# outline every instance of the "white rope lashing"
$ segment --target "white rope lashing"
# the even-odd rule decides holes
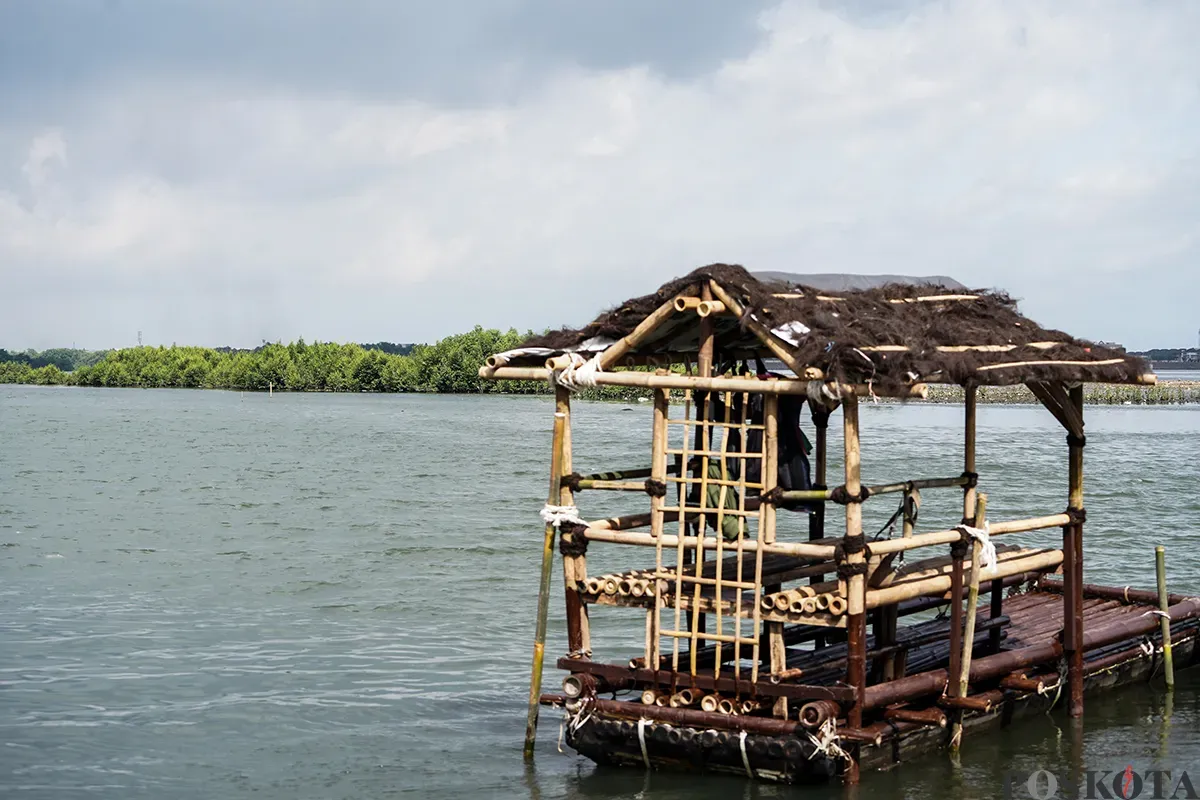
[[[547,504],[540,510],[540,515],[545,524],[559,528],[563,522],[586,525],[585,521],[579,517],[579,512],[577,507],[573,505],[562,506]]]
[[[811,405],[816,408],[829,409],[835,408],[840,402],[842,398],[839,384],[833,384],[836,389],[826,382],[819,380],[812,380],[807,383],[806,393]]]
[[[830,717],[821,725],[816,734],[807,734],[815,747],[814,757],[818,752],[827,757],[850,759],[850,755],[840,746],[836,728],[836,720]]]
[[[643,718],[639,720],[637,729],[639,742],[642,756],[645,766],[647,770],[651,769],[651,763],[648,754],[645,736],[645,729],[649,722],[648,718]]]
[[[742,761],[748,777],[754,780],[755,776],[749,760],[746,745],[747,733],[744,729],[739,732],[739,744]]]
[[[552,372],[552,380],[572,392],[576,392],[583,388],[596,387],[596,376],[603,371],[600,360],[602,354],[598,353],[590,359],[586,359],[577,352],[564,354],[569,358],[570,364],[564,369]]]
[[[995,571],[997,564],[997,550],[989,535],[987,523],[984,528],[977,528],[963,524],[956,527],[957,530],[977,541],[981,544],[980,560],[984,568],[990,571]]]

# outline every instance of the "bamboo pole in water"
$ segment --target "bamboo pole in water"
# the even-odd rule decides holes
[[[556,530],[553,524],[547,523],[545,527],[538,601],[528,714],[524,746],[524,757],[529,761],[533,756],[539,708],[539,703],[544,655],[551,573],[553,562],[553,546]],[[547,504],[557,505],[561,495],[562,457],[566,423],[566,415],[556,411],[553,428],[550,485]]]
[[[1167,610],[1169,606],[1166,582],[1165,559],[1165,548],[1158,545],[1155,549],[1158,599],[1160,611],[1161,629],[1165,683],[1169,690],[1174,688],[1174,678],[1173,659],[1169,616]]]
[[[563,566],[568,648],[569,653],[590,653],[590,630],[587,607],[582,601],[581,594],[586,577],[586,555],[563,555]],[[568,474],[572,471],[572,450],[570,393],[565,387],[556,387],[556,411],[564,416],[564,425],[560,463],[560,488],[558,505],[574,506],[573,491],[561,479],[561,475]],[[580,531],[571,535],[582,538],[584,534]]]
[[[1083,715],[1083,636],[1082,584],[1083,580],[1083,537],[1082,522],[1074,520],[1063,528],[1064,544],[1064,618],[1065,648],[1068,665],[1069,713],[1073,719]],[[1084,438],[1070,433],[1068,437],[1069,451],[1069,508],[1081,516],[1083,509],[1083,456]],[[1077,417],[1083,423],[1083,401],[1082,386],[1069,388],[1068,397]]]
[[[983,544],[977,539],[973,539],[971,566],[965,616],[966,623],[960,660],[960,670],[958,686],[958,697],[965,697],[967,693],[972,653],[974,645],[981,567],[980,562]],[[981,529],[986,523],[987,494],[978,493],[975,505],[976,509],[973,526]],[[955,715],[950,745],[952,750],[959,749],[962,733],[961,716]]]
[[[848,607],[847,634],[848,653],[847,662],[847,682],[855,690],[855,701],[848,713],[848,725],[853,728],[861,728],[866,684],[866,618],[865,613],[866,575],[861,571],[848,577],[846,596]],[[857,397],[851,395],[843,400],[844,453],[845,486],[848,496],[857,497],[861,490],[860,475],[859,416]],[[865,570],[866,563],[865,554],[861,547],[863,537],[862,520],[862,504],[858,501],[847,503],[845,513],[844,564],[856,570]],[[856,760],[851,760],[848,772],[848,780],[852,785],[858,782],[858,769]]]

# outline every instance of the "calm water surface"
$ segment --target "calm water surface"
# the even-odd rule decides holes
[[[544,713],[535,768],[525,769],[520,754],[541,534],[537,513],[545,497],[551,404],[542,398],[281,395],[0,386],[0,796],[18,798],[369,798],[394,797],[609,798],[837,797],[840,790],[762,786],[735,779],[603,770],[557,747],[558,717]],[[1166,543],[1174,590],[1200,590],[1200,549],[1194,545],[1200,454],[1200,408],[1089,408],[1088,485],[1089,580],[1153,585],[1153,544]],[[1188,676],[1169,707],[1157,685],[1130,689],[1089,705],[1083,739],[1057,711],[989,738],[968,738],[959,765],[940,755],[864,780],[863,797],[998,797],[1004,770],[1083,764],[1099,769],[1200,768],[1200,683]],[[1065,441],[1057,424],[1037,408],[982,406],[979,469],[993,519],[1057,511],[1065,505]],[[874,481],[959,473],[960,408],[880,405],[863,409],[865,478]],[[583,471],[648,464],[650,413],[645,405],[578,404],[575,423],[576,467]],[[597,655],[617,659],[638,647],[640,623],[618,609],[598,609],[594,621]],[[928,493],[920,528],[956,522],[956,495]],[[631,510],[637,499],[582,497],[586,515]],[[560,587],[552,607],[550,655],[564,650]],[[589,556],[596,571],[627,564],[597,545]],[[881,525],[893,509],[885,499],[869,509],[868,524]],[[548,669],[548,689],[561,677]]]

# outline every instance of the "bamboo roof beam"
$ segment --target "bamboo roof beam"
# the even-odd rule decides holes
[[[823,377],[822,371],[801,365],[780,339],[773,334],[767,326],[755,319],[746,317],[743,306],[717,281],[710,279],[709,284],[713,293],[724,305],[729,312],[740,318],[745,318],[746,325],[773,354],[798,376],[810,379],[818,379]]]
[[[600,369],[606,370],[617,364],[656,330],[660,325],[677,312],[675,302],[678,297],[688,297],[693,295],[696,291],[695,287],[688,287],[678,295],[660,306],[653,312],[639,323],[632,331],[602,352],[599,357]]]
[[[1068,432],[1077,437],[1083,437],[1083,419],[1071,402],[1065,387],[1061,382],[1028,382],[1027,386],[1044,407],[1053,415]]]
[[[726,377],[706,378],[675,374],[661,374],[642,372],[602,372],[595,375],[596,385],[624,386],[669,389],[682,389],[796,395],[807,395],[809,382],[805,380]],[[926,399],[927,387],[923,384],[891,390],[860,384],[825,383],[837,394],[843,395],[853,394],[860,397],[885,396],[907,399]],[[544,368],[514,367],[489,368],[485,365],[478,370],[481,378],[496,380],[548,380],[552,372]]]

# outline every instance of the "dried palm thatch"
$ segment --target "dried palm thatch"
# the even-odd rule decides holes
[[[626,336],[656,309],[682,293],[694,294],[708,281],[714,281],[744,307],[740,318],[728,313],[715,321],[717,354],[756,352],[769,355],[761,340],[747,326],[752,319],[773,332],[801,365],[820,369],[827,378],[850,383],[870,382],[882,387],[922,382],[973,385],[1000,385],[1045,381],[1116,383],[1145,383],[1150,368],[1144,360],[1042,326],[1018,313],[1016,302],[1006,293],[992,290],[970,290],[934,283],[890,283],[874,288],[828,293],[804,284],[762,280],[738,265],[711,264],[607,311],[582,328],[557,330],[529,339],[521,347],[535,352],[505,360],[511,365],[540,363],[548,352],[563,353]],[[633,355],[686,354],[698,352],[699,343],[695,312],[688,310],[675,314],[634,348]]]

